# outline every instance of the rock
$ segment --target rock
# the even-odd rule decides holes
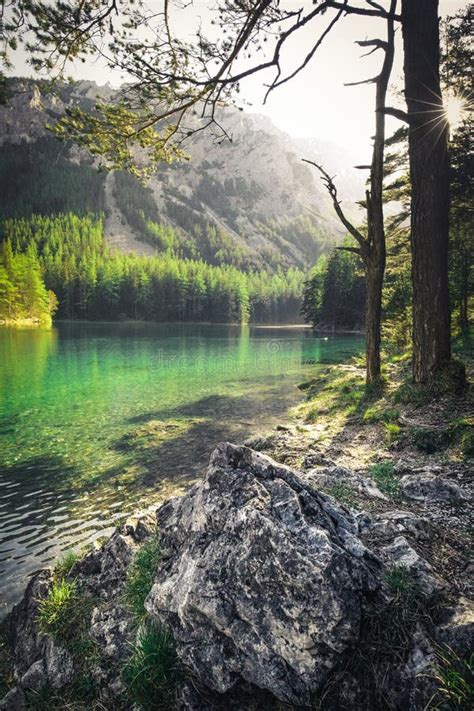
[[[418,501],[458,501],[464,499],[464,494],[461,488],[453,482],[443,478],[430,474],[423,473],[419,474],[404,475],[400,480],[400,487],[402,495],[407,498]]]
[[[256,435],[247,439],[245,442],[245,446],[249,447],[257,451],[261,451],[271,449],[277,441],[277,436],[273,434],[267,435]]]
[[[383,494],[373,481],[367,477],[364,477],[346,468],[337,466],[321,469],[312,469],[306,473],[318,486],[331,487],[341,484],[368,496],[384,500],[388,500],[387,496]]]
[[[22,711],[27,708],[25,696],[23,690],[19,687],[15,687],[10,691],[8,692],[0,702],[0,711]]]
[[[460,656],[468,655],[474,648],[474,601],[461,597],[458,601],[455,607],[451,608],[448,612],[447,618],[444,623],[436,628],[435,633],[436,639],[439,644],[447,646],[454,652]]]
[[[156,529],[156,516],[155,511],[137,513],[129,518],[127,520],[119,530],[122,534],[131,536],[135,542],[140,543],[153,534]]]
[[[47,597],[51,586],[52,576],[51,571],[43,570],[32,577],[25,591],[23,599],[13,609],[9,619],[9,635],[12,641],[13,657],[13,669],[15,678],[20,679],[30,668],[33,663],[41,656],[43,639],[38,633],[36,626],[36,617],[40,601]]]
[[[46,674],[46,678],[50,686],[58,690],[72,681],[76,675],[76,669],[71,655],[68,650],[50,638],[45,638],[44,642],[43,655]]]
[[[357,641],[364,597],[375,592],[379,585],[375,572],[381,565],[356,537],[357,524],[354,518],[330,498],[318,492],[289,468],[247,448],[224,443],[215,450],[205,477],[183,497],[170,500],[159,509],[157,515],[162,561],[153,587],[145,603],[148,612],[171,629],[176,643],[177,654],[204,685],[222,694],[247,683],[270,691],[278,698],[289,703],[306,703],[344,652]]]
[[[43,659],[39,659],[38,661],[34,662],[24,675],[22,677],[20,682],[23,689],[27,690],[31,689],[36,690],[46,683],[46,671],[44,661]]]
[[[100,608],[95,608],[92,613],[91,624],[91,637],[101,649],[101,653],[107,658],[119,661],[126,658],[130,648],[130,644],[133,637],[132,632],[132,626],[129,611],[119,604],[104,609]]]
[[[320,452],[311,451],[306,454],[304,459],[303,466],[305,469],[309,469],[313,468],[317,466],[334,467],[336,466],[335,463]]]
[[[390,562],[394,566],[407,568],[417,585],[422,594],[429,597],[439,593],[447,587],[446,583],[434,573],[432,566],[415,551],[409,544],[405,537],[399,536],[390,545],[383,548],[382,553]]]
[[[394,537],[404,533],[410,534],[417,540],[421,540],[426,541],[431,539],[433,534],[431,525],[428,519],[411,512],[395,510],[377,515],[372,522],[368,525],[368,529],[372,532],[385,537]]]

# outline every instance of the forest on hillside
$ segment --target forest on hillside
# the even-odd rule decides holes
[[[269,322],[288,322],[299,317],[304,274],[295,268],[276,272],[242,272],[231,266],[213,266],[201,261],[178,258],[171,252],[165,251],[153,257],[111,252],[103,236],[103,216],[87,215],[80,217],[72,213],[50,217],[42,216],[5,220],[1,224],[3,239],[0,255],[1,284],[0,319],[37,318],[44,321],[45,316],[56,312],[59,317],[69,319],[146,319],[158,321]]]

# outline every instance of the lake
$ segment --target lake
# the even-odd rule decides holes
[[[240,441],[283,420],[288,409],[302,397],[295,385],[315,373],[315,364],[341,363],[363,349],[363,339],[355,336],[316,337],[303,328],[267,328],[209,325],[122,323],[75,323],[59,323],[51,330],[0,328],[0,617],[20,596],[28,576],[72,548],[78,550],[111,531],[114,525],[127,514],[182,490],[201,473],[215,444],[222,440]]]

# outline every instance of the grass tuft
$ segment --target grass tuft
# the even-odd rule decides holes
[[[40,601],[38,611],[37,619],[40,632],[60,641],[69,638],[74,632],[74,623],[77,617],[78,611],[78,595],[76,581],[68,581],[61,578],[54,581],[47,597]]]
[[[374,480],[381,491],[388,496],[397,500],[400,496],[400,486],[398,478],[394,473],[394,466],[393,462],[387,460],[387,461],[376,463],[369,468],[369,475]]]
[[[53,572],[55,578],[59,579],[63,579],[67,577],[71,570],[73,566],[77,561],[79,557],[77,553],[71,550],[69,551],[57,562]]]
[[[326,490],[328,494],[343,504],[350,507],[354,507],[357,502],[352,489],[348,486],[344,484],[335,484]]]
[[[123,676],[131,701],[144,711],[167,711],[174,707],[176,685],[180,677],[180,671],[171,634],[162,626],[147,620],[140,632],[131,657],[123,671]]]
[[[145,600],[152,587],[160,555],[158,541],[156,537],[145,543],[136,554],[135,558],[129,570],[125,591],[126,599],[128,605],[132,611],[135,618],[139,623],[146,615],[146,611],[144,607]]]
[[[460,658],[451,648],[446,648],[437,652],[436,656],[438,662],[435,674],[435,679],[438,684],[438,694],[441,698],[441,704],[434,708],[439,708],[463,711],[469,711],[474,708],[474,652],[467,658]]]

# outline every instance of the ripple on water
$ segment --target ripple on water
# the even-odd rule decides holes
[[[222,439],[244,439],[282,416],[299,395],[294,385],[306,379],[318,361],[338,362],[361,351],[362,341],[334,338],[324,342],[298,330],[262,331],[235,327],[97,323],[93,324],[61,324],[53,330],[16,331],[0,328],[0,595],[0,616],[19,598],[29,576],[69,550],[79,549],[112,532],[113,526],[130,513],[175,493],[190,484],[216,442]],[[164,440],[143,451],[138,441],[130,451],[119,450],[117,444],[151,421],[172,421],[188,425],[174,439]],[[279,347],[277,353],[268,348],[277,341]],[[304,361],[312,362],[310,371]]]

